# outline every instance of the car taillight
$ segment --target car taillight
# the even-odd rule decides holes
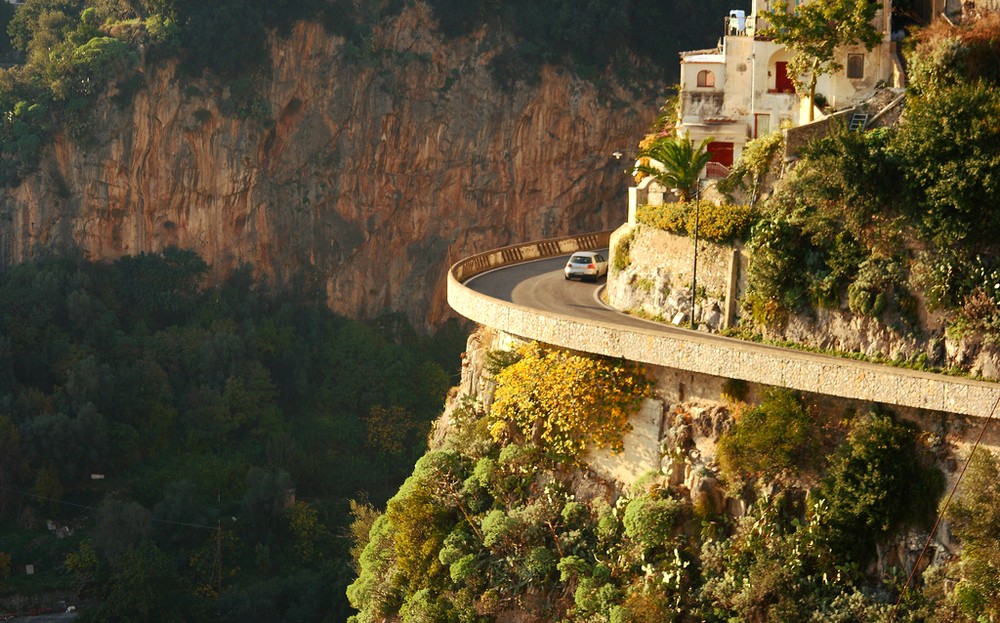
[[[595,264],[592,263],[587,266],[588,269],[592,269],[596,268]]]

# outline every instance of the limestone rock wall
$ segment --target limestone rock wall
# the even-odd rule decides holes
[[[388,308],[403,311],[416,321],[431,324],[450,315],[444,296],[447,265],[469,254],[523,240],[606,229],[624,220],[624,174],[611,155],[639,137],[655,114],[658,97],[638,99],[623,90],[599,89],[558,69],[544,69],[539,83],[503,90],[492,81],[488,63],[499,44],[484,33],[444,43],[433,33],[427,8],[419,3],[376,32],[371,51],[363,58],[342,39],[313,24],[298,24],[287,38],[274,41],[269,79],[257,81],[249,117],[241,119],[219,110],[234,103],[230,93],[206,81],[182,79],[172,64],[144,67],[146,85],[124,109],[104,100],[97,108],[86,140],[59,134],[46,149],[39,169],[15,188],[0,189],[0,264],[9,265],[28,259],[41,249],[75,246],[95,260],[178,246],[194,249],[212,264],[216,280],[244,261],[281,283],[304,271],[324,283],[331,308],[350,315],[370,316]]]
[[[826,351],[856,352],[876,360],[905,361],[922,360],[933,366],[963,369],[972,376],[995,380],[1000,378],[1000,345],[971,330],[963,335],[950,335],[943,330],[943,322],[926,313],[921,331],[903,331],[901,323],[890,317],[878,319],[854,313],[846,309],[815,308],[804,313],[791,314],[783,327],[753,327],[769,338],[798,343]],[[687,325],[689,321],[693,251],[692,239],[640,225],[622,227],[611,236],[611,249],[616,249],[623,239],[628,238],[630,259],[625,270],[610,271],[607,283],[608,302],[617,309],[678,325]],[[732,246],[700,241],[698,261],[698,296],[695,308],[696,320],[702,330],[716,331],[723,327],[727,281],[729,277],[729,262],[734,250]],[[752,259],[744,247],[736,246],[739,259],[735,292],[737,310],[746,292],[747,268]],[[748,327],[753,321],[744,312],[742,320]]]
[[[617,309],[632,313],[637,313],[675,324],[687,324],[690,320],[693,255],[693,239],[642,225],[620,228],[612,237],[612,249],[616,249],[627,237],[629,248],[629,260],[624,270],[613,270],[608,273],[607,287],[609,303]],[[700,240],[698,250],[697,291],[695,313],[697,324],[710,331],[717,331],[723,327],[731,264],[734,256],[734,246]],[[739,298],[745,290],[745,266],[748,258],[742,247],[736,247],[739,265],[735,267],[738,276],[734,296]]]

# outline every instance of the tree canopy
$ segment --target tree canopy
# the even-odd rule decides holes
[[[676,189],[681,202],[689,201],[702,170],[710,160],[711,156],[706,147],[714,140],[710,137],[695,145],[689,136],[666,136],[655,139],[650,145],[638,152],[640,163],[635,170],[651,176],[666,189]]]
[[[326,307],[324,293],[301,286],[279,290],[254,281],[250,267],[239,268],[220,286],[208,288],[203,283],[208,266],[193,252],[170,248],[161,253],[122,258],[111,264],[92,264],[73,257],[48,257],[0,273],[0,560],[9,555],[14,566],[34,562],[40,570],[29,586],[77,587],[100,602],[92,620],[234,621],[246,619],[320,621],[329,615],[346,619],[347,547],[338,536],[348,523],[349,500],[359,496],[380,505],[391,496],[422,452],[431,420],[439,414],[464,342],[463,332],[450,324],[435,337],[420,335],[398,316],[367,324],[336,316]],[[58,539],[37,518],[43,517],[77,529],[72,538]],[[223,548],[221,579],[215,552]],[[452,362],[447,373],[437,361]]]
[[[871,24],[881,4],[870,0],[815,0],[790,6],[788,0],[775,0],[772,10],[760,12],[770,25],[763,34],[788,47],[794,55],[789,65],[790,72],[798,84],[802,75],[807,76],[805,85],[809,100],[809,121],[813,120],[816,81],[820,75],[837,71],[842,68],[836,57],[836,49],[846,45],[861,44],[870,50],[881,41],[881,31]]]

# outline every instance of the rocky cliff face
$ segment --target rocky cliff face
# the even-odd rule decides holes
[[[377,32],[371,49],[363,54],[315,24],[299,24],[288,38],[274,41],[270,80],[262,81],[249,117],[242,120],[223,114],[229,94],[203,81],[181,80],[172,64],[144,67],[146,85],[124,109],[107,101],[98,105],[87,141],[58,134],[37,171],[15,188],[0,189],[0,259],[5,266],[30,258],[39,248],[77,246],[92,259],[110,259],[176,245],[196,250],[212,265],[216,279],[244,261],[281,283],[304,271],[322,280],[333,310],[366,317],[387,309],[402,310],[418,322],[435,323],[448,315],[444,291],[447,264],[468,254],[522,240],[608,228],[623,220],[625,177],[611,153],[632,143],[655,115],[656,98],[638,101],[621,91],[608,93],[558,70],[545,69],[539,84],[504,91],[491,80],[488,63],[494,52],[484,34],[444,43],[432,31],[426,9],[412,8]]]
[[[647,365],[645,371],[654,381],[653,394],[629,420],[630,430],[623,434],[623,450],[619,454],[597,449],[586,456],[587,467],[574,472],[574,492],[578,499],[605,498],[613,503],[641,481],[658,472],[676,495],[686,498],[695,507],[705,509],[712,515],[727,515],[734,521],[745,514],[761,491],[770,495],[782,489],[801,500],[818,485],[815,473],[789,479],[771,473],[759,481],[760,489],[725,486],[718,458],[718,442],[748,406],[760,402],[768,390],[767,386],[748,383],[741,398],[734,398],[725,378]],[[442,448],[455,426],[457,411],[465,399],[485,413],[491,406],[496,385],[485,364],[490,350],[514,350],[524,343],[521,339],[489,327],[481,327],[469,337],[463,360],[461,384],[450,395],[444,414],[436,421],[430,442],[432,449]],[[981,426],[970,418],[917,409],[896,408],[896,416],[922,429],[930,457],[952,483],[957,475],[961,457],[979,437]],[[892,567],[912,569],[928,536],[924,528],[911,527],[892,535],[879,546],[877,556],[867,572],[878,577]],[[872,406],[847,399],[807,393],[804,399],[814,418],[843,424],[846,413],[868,409]],[[957,554],[960,545],[951,539],[949,527],[938,531],[927,555],[937,563]],[[982,447],[994,452],[1000,447],[1000,435],[990,434],[978,439]],[[829,426],[825,434],[844,434],[834,432],[835,426]]]

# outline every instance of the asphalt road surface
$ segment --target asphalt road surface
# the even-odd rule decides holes
[[[543,312],[560,314],[587,321],[593,321],[625,328],[636,328],[644,331],[668,334],[674,338],[719,346],[726,343],[739,350],[763,353],[768,352],[786,359],[845,365],[858,369],[884,370],[886,366],[871,362],[840,358],[830,355],[751,342],[634,317],[608,307],[599,300],[598,294],[605,281],[605,277],[596,283],[565,280],[563,270],[569,255],[501,267],[474,277],[465,283],[467,287],[487,296]],[[983,381],[943,376],[927,371],[893,367],[894,372],[902,376],[929,378],[973,385],[990,384]]]
[[[562,314],[582,319],[615,324],[620,326],[637,327],[685,335],[697,339],[704,335],[664,324],[630,316],[605,306],[598,297],[599,291],[607,279],[603,277],[596,283],[565,279],[563,270],[569,255],[508,266],[476,276],[466,283],[467,287],[490,297],[546,312]],[[598,250],[607,255],[607,250]]]

